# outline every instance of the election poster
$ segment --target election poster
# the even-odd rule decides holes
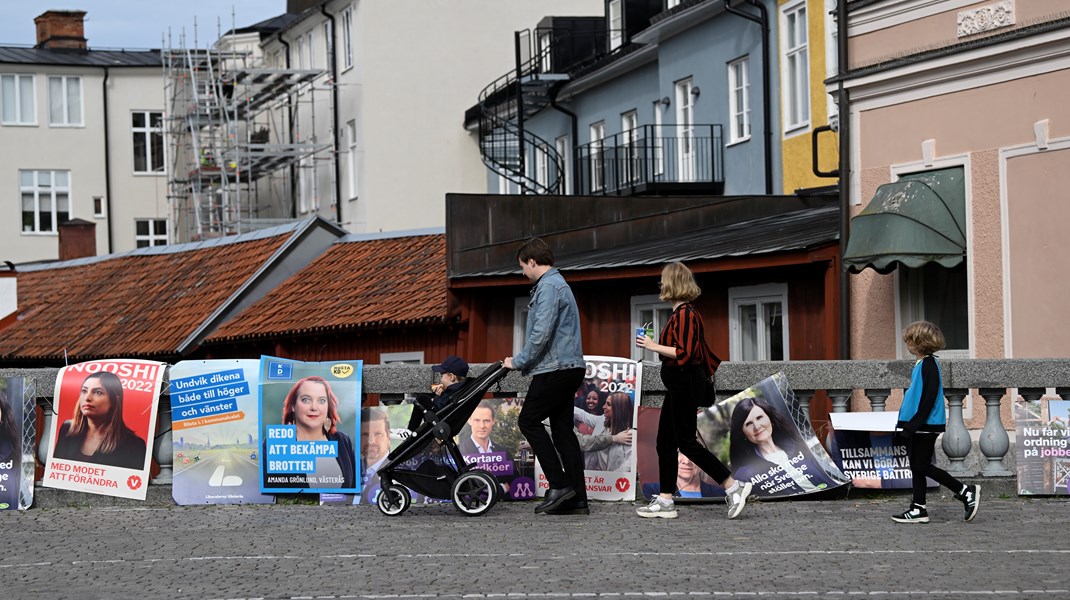
[[[852,487],[874,489],[910,489],[912,485],[912,475],[906,445],[895,440],[895,432],[898,414],[894,411],[878,411],[880,412],[830,413],[833,430],[830,453],[836,464],[851,481]],[[927,487],[934,487],[938,485],[933,479],[927,479]]]
[[[261,443],[258,422],[259,359],[217,360],[183,361],[172,366],[169,372],[169,383],[172,423],[173,471],[172,495],[177,505],[216,504],[269,504],[274,502],[274,496],[260,493],[260,471]]]
[[[661,492],[656,441],[659,428],[659,421],[662,409],[658,407],[640,407],[638,419],[637,440],[637,475],[643,496],[649,500]],[[724,488],[698,467],[688,458],[678,451],[674,501],[680,503],[724,502],[725,492]]]
[[[584,380],[575,395],[573,414],[575,431],[583,454],[588,498],[596,500],[633,500],[635,496],[636,469],[635,432],[641,393],[642,364],[638,361],[622,358],[598,356],[585,356],[586,370]],[[543,496],[550,487],[540,465],[536,462],[536,486],[538,496]]]
[[[0,510],[25,510],[31,507],[33,500],[35,462],[34,458],[36,423],[34,382],[20,377],[0,378]]]
[[[157,406],[165,365],[158,362],[133,359],[111,359],[79,363],[59,370],[54,394],[57,423],[48,452],[42,486],[142,500],[146,497],[149,474],[151,444],[156,430]]]
[[[362,361],[304,362],[264,356],[260,361],[259,415],[262,452],[260,492],[265,493],[317,493],[322,492],[355,493],[360,491],[360,480],[355,472],[360,460],[361,435],[357,415],[362,389]]]
[[[459,450],[467,463],[475,468],[491,473],[500,483],[505,493],[503,499],[521,500],[535,498],[533,474],[534,459],[529,446],[520,431],[517,420],[522,402],[514,398],[482,399],[474,409],[471,416],[456,437]]]
[[[706,446],[723,460],[727,451],[728,464],[736,480],[752,482],[754,495],[761,498],[782,498],[821,492],[839,487],[849,482],[849,478],[837,467],[814,433],[808,416],[795,397],[784,374],[778,373],[739,393],[716,404],[698,415],[699,434]]]
[[[1014,404],[1016,427],[1016,439],[1015,446],[1019,495],[1052,495],[1061,496],[1070,495],[1070,401],[1061,399],[1047,399],[1027,400],[1020,397]]]

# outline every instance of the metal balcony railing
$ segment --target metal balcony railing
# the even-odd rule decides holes
[[[700,187],[718,194],[724,184],[722,126],[718,124],[699,125],[645,125],[576,147],[575,154],[579,169],[576,193],[582,195],[625,195],[668,191],[672,184],[707,184]]]

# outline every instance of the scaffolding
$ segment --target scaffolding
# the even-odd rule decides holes
[[[330,144],[316,143],[315,128],[316,82],[326,74],[323,69],[290,69],[269,65],[251,51],[226,48],[223,38],[211,48],[185,48],[183,34],[180,45],[163,50],[165,99],[165,133],[169,159],[169,200],[171,211],[169,227],[173,241],[186,242],[237,234],[294,220],[298,215],[295,192],[301,169],[311,169],[315,177],[315,160],[329,160]]]

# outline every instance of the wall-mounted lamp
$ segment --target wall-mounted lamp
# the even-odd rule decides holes
[[[691,90],[690,94],[696,97],[698,97],[699,96],[701,92],[699,87],[698,86],[694,86]]]
[[[670,105],[671,101],[669,97],[665,95],[660,101],[661,104],[666,107]]]

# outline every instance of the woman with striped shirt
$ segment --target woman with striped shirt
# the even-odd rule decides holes
[[[662,358],[661,376],[666,392],[660,416],[656,445],[659,467],[660,492],[649,505],[637,508],[640,517],[676,518],[677,514],[673,500],[677,482],[678,450],[725,488],[729,519],[737,517],[743,509],[752,487],[749,482],[737,482],[723,463],[698,441],[696,416],[705,394],[709,377],[716,369],[719,361],[706,344],[702,319],[691,303],[702,293],[690,270],[680,262],[673,262],[663,269],[659,286],[661,300],[672,304],[673,311],[657,342],[644,335],[636,337],[637,346],[656,352]]]

